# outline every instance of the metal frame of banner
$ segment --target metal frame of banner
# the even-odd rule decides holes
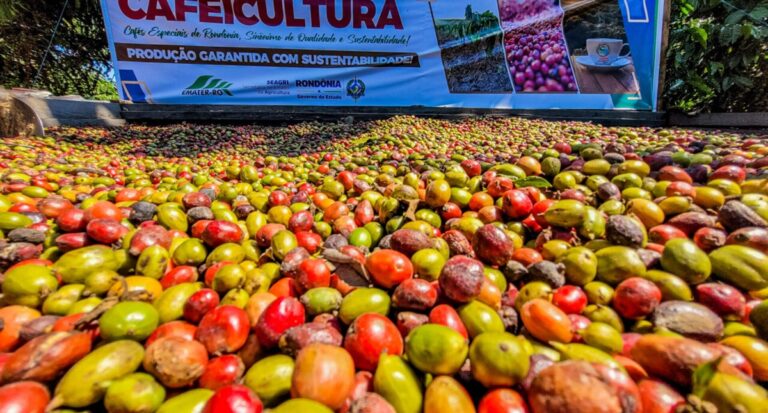
[[[664,13],[662,23],[662,31],[660,52],[661,54],[659,71],[658,98],[657,104],[655,110],[658,111],[665,109],[664,91],[664,87],[666,76],[666,71],[667,61],[666,57],[667,53],[669,36],[669,28],[671,12],[671,4],[673,0],[663,0],[664,8]]]
[[[262,106],[228,105],[176,105],[133,103],[125,103],[121,105],[121,114],[128,122],[194,122],[267,123],[274,122],[285,123],[314,120],[334,121],[349,118],[368,120],[385,118],[401,115],[455,119],[479,116],[511,116],[552,120],[562,120],[592,122],[608,125],[625,126],[633,125],[662,126],[666,124],[666,113],[647,111],[617,110],[566,109],[552,110],[548,109],[538,110],[468,108],[429,107],[421,106],[397,107],[350,106],[338,107],[314,106]]]

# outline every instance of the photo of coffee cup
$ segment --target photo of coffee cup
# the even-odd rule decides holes
[[[620,39],[600,38],[586,39],[587,53],[596,65],[612,65],[617,59],[626,57],[630,55],[629,51],[625,54],[620,54],[625,46],[629,49],[629,44]]]

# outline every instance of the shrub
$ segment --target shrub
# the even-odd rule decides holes
[[[665,97],[668,109],[695,113],[704,111],[723,112],[768,111],[768,0],[673,0],[672,15],[670,26]]]

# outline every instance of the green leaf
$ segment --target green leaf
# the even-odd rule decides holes
[[[742,36],[746,39],[753,37],[753,30],[754,26],[750,23],[747,22],[742,25],[741,30]]]
[[[745,11],[741,10],[735,10],[727,16],[724,22],[726,25],[739,23],[746,15],[747,14]]]
[[[686,8],[695,9],[698,4],[698,0],[680,0],[677,2],[677,6],[681,8]]]
[[[529,177],[515,181],[515,187],[526,187],[545,188],[549,188],[552,186],[551,183],[544,178],[540,177],[532,176],[534,177]]]
[[[697,39],[698,41],[702,46],[702,47],[706,47],[707,43],[708,36],[707,31],[700,27],[692,27],[691,30],[693,37]]]
[[[736,68],[741,65],[742,61],[742,56],[735,55],[737,56],[731,56],[728,61],[728,65],[729,69],[733,69]]]
[[[734,84],[734,82],[732,78],[730,77],[724,77],[722,81],[722,90],[725,91],[729,90]]]
[[[738,76],[733,76],[733,81],[738,85],[744,88],[750,88],[754,86],[754,83],[750,78],[743,76],[736,75]]]
[[[735,43],[741,36],[741,25],[724,25],[720,30],[719,37],[721,42],[725,45],[731,45]]]
[[[685,85],[685,82],[681,79],[675,79],[671,85],[670,85],[668,90],[671,91],[672,91],[676,90]]]
[[[688,15],[699,7],[699,1],[697,0],[690,0],[686,1],[681,1],[679,5],[680,9],[680,10],[684,15]]]
[[[711,381],[717,373],[717,367],[723,358],[721,357],[713,361],[702,365],[695,370],[692,377],[693,387],[693,394],[699,397],[702,397],[708,386]]]
[[[720,72],[724,71],[724,66],[721,62],[717,62],[713,61],[714,62],[710,62],[710,73],[711,75],[715,75]]]
[[[712,88],[704,82],[702,80],[696,79],[692,79],[688,82],[692,85],[697,89],[707,94],[712,93],[714,92]]]
[[[758,40],[768,39],[768,27],[764,26],[753,26],[753,37]]]
[[[760,21],[768,17],[768,6],[759,6],[752,9],[752,10],[749,14],[749,15],[752,19]]]

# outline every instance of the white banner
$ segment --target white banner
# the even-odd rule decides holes
[[[650,110],[656,105],[662,0],[624,0],[614,2],[591,0],[507,0],[101,0],[121,97],[129,101],[163,104],[282,105],[315,106],[413,106],[527,109],[550,108],[626,109]],[[585,7],[599,8],[615,21],[585,30],[578,28],[590,15],[575,11]]]

